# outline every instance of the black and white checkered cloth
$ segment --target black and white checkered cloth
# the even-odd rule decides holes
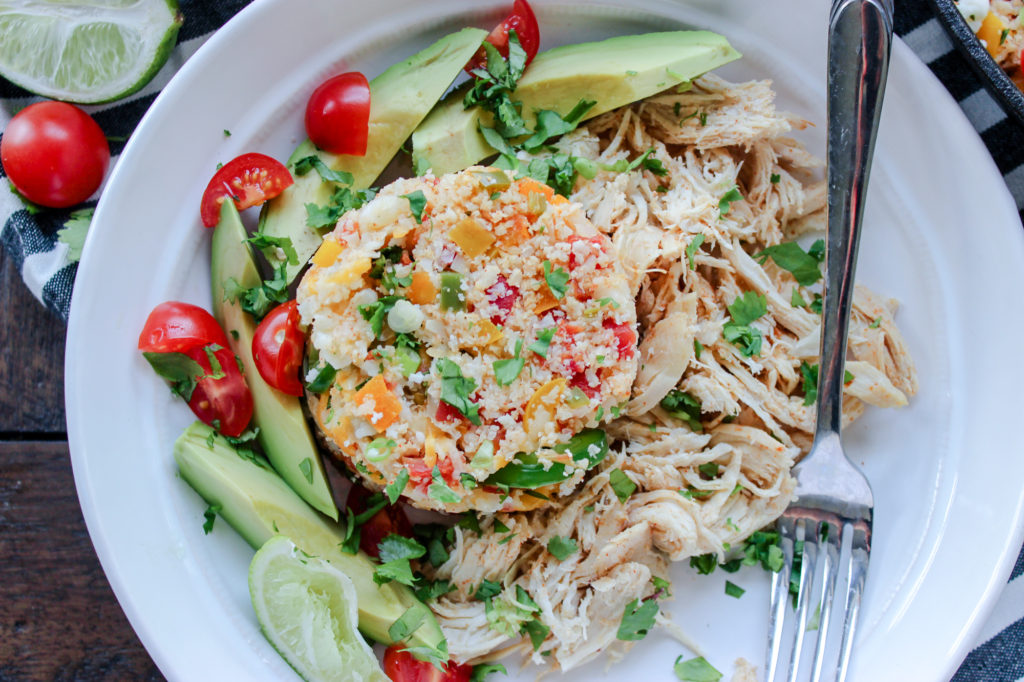
[[[897,2],[896,32],[931,69],[958,102],[988,148],[1020,208],[1024,208],[1024,126],[1009,118],[983,87],[923,0]],[[57,233],[72,210],[49,210],[32,215],[9,189],[0,170],[0,240],[8,256],[14,261],[31,293],[66,322],[77,264],[67,261],[67,247],[57,240]],[[174,53],[155,79],[140,92],[116,103],[85,108],[113,140],[126,140],[163,86],[210,35],[246,4],[249,0],[179,0],[185,19]],[[977,642],[954,677],[954,682],[1020,682],[1024,677],[1024,552],[1020,553],[1009,583]],[[17,111],[39,99],[0,78],[0,131]],[[111,142],[112,165],[116,163],[124,141]],[[95,196],[85,206],[95,205]]]

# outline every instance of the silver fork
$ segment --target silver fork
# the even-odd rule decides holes
[[[794,469],[797,499],[776,522],[785,564],[772,581],[766,673],[768,682],[780,679],[782,643],[794,554],[801,555],[793,641],[786,679],[797,681],[807,626],[810,597],[816,581],[820,584],[819,621],[811,678],[816,682],[827,669],[835,670],[835,680],[842,682],[847,674],[870,555],[873,497],[869,482],[845,455],[840,440],[847,334],[864,199],[887,73],[892,36],[893,0],[834,0],[829,25],[828,103],[828,220],[827,279],[823,307],[815,437],[810,453]],[[824,667],[829,641],[831,613],[843,545],[848,546],[842,639],[838,659],[833,668]]]

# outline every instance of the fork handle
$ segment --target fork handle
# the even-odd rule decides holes
[[[824,294],[817,404],[816,440],[830,432],[840,434],[842,419],[842,395],[849,317],[853,299],[853,284],[862,219],[862,212],[885,85],[893,31],[893,0],[836,0],[832,7],[829,29],[828,94],[828,215],[827,280]]]

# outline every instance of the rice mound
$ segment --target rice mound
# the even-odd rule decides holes
[[[546,499],[571,492],[581,482],[585,468],[560,446],[579,432],[614,418],[629,399],[638,364],[635,302],[611,241],[591,224],[580,208],[529,177],[513,181],[503,170],[477,166],[457,173],[397,180],[360,208],[345,214],[317,252],[297,291],[299,310],[316,357],[309,371],[310,379],[328,365],[337,370],[329,388],[307,395],[313,416],[329,447],[375,489],[409,477],[402,492],[414,506],[443,511],[522,511],[542,505]],[[535,453],[540,467],[565,466],[565,480],[533,490],[497,485],[487,480],[522,453]]]

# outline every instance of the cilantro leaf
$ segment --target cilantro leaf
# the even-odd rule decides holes
[[[296,161],[293,168],[296,175],[302,176],[306,175],[309,171],[315,169],[323,181],[347,185],[352,185],[354,181],[353,175],[345,171],[330,169],[317,155],[310,155]]]
[[[659,610],[658,603],[653,598],[642,601],[634,599],[626,605],[617,633],[617,639],[627,641],[634,641],[643,639],[654,625],[656,616]]]
[[[209,534],[213,529],[215,521],[217,515],[222,509],[221,505],[217,504],[213,504],[208,506],[204,513],[205,520],[202,527],[205,534]]]
[[[385,488],[385,494],[388,498],[391,504],[395,504],[405,489],[410,479],[410,475],[408,470],[403,468],[399,473],[395,480],[388,484]]]
[[[381,585],[391,581],[397,582],[411,587],[415,586],[417,579],[413,574],[409,560],[397,560],[392,562],[384,563],[375,568],[373,576],[374,583]]]
[[[293,245],[291,238],[287,237],[275,237],[267,234],[260,230],[245,240],[262,251],[271,262],[281,260],[276,253],[276,249],[280,249],[284,254],[286,262],[291,265],[299,265],[297,252]]]
[[[544,358],[546,358],[552,340],[556,332],[556,327],[548,327],[537,331],[537,340],[528,347],[529,350]]]
[[[723,326],[723,337],[728,341],[738,346],[744,356],[749,357],[759,354],[762,346],[762,335],[760,331],[750,326],[750,323],[767,313],[766,297],[748,290],[727,307],[732,319]]]
[[[144,352],[143,355],[159,376],[171,383],[172,391],[187,401],[191,400],[192,394],[198,381],[204,377],[206,373],[200,364],[184,353],[172,352]]]
[[[337,373],[336,369],[328,363],[325,363],[317,372],[313,379],[306,384],[306,388],[311,392],[316,393],[322,393],[332,386]]]
[[[576,128],[586,113],[595,105],[597,101],[581,99],[564,118],[555,111],[547,110],[537,110],[536,115],[536,126],[533,134],[521,144],[526,151],[533,151],[541,147],[550,139],[570,132]]]
[[[414,590],[417,598],[421,601],[426,602],[434,600],[455,590],[455,586],[450,582],[443,579],[438,581],[428,581]]]
[[[562,561],[578,551],[578,546],[576,541],[571,538],[564,538],[560,536],[553,536],[546,545],[548,550],[557,560]]]
[[[397,560],[408,559],[416,559],[424,556],[426,552],[426,548],[416,540],[393,533],[383,538],[378,545],[379,557],[382,563],[386,563]]]
[[[507,669],[501,664],[484,663],[474,666],[470,680],[470,682],[485,682],[486,677],[492,673],[501,673],[507,675]]]
[[[621,503],[625,503],[629,498],[637,489],[637,484],[630,479],[626,474],[616,467],[609,474],[609,482],[613,491]]]
[[[797,242],[784,242],[766,248],[755,257],[760,263],[764,263],[769,257],[781,268],[790,272],[801,286],[809,286],[821,279],[822,275],[819,264],[819,260],[802,249]]]
[[[522,629],[528,636],[531,642],[534,651],[538,650],[545,640],[550,632],[550,628],[542,623],[538,618],[535,618],[522,624]]]
[[[424,210],[426,209],[427,200],[421,189],[406,195],[401,195],[402,198],[406,198],[409,202],[411,211],[417,223],[421,225]]]
[[[58,240],[68,246],[66,261],[70,263],[78,262],[81,258],[82,250],[95,208],[86,208],[72,212],[62,228],[57,233]]]
[[[477,387],[476,381],[470,378],[463,377],[460,367],[454,361],[444,358],[434,360],[434,368],[441,374],[441,384],[440,399],[457,410],[473,424],[477,426],[482,424],[479,414],[479,405],[472,401],[470,397]]]
[[[693,568],[697,570],[700,575],[708,575],[713,573],[718,564],[716,555],[712,553],[692,556],[689,559],[689,565]]]
[[[462,498],[447,485],[442,476],[439,467],[435,465],[432,474],[432,482],[428,488],[428,495],[432,498],[444,503],[458,503]]]
[[[685,249],[685,253],[690,270],[695,270],[694,256],[706,239],[703,233],[696,235],[687,246]]]
[[[724,590],[726,595],[739,599],[745,592],[745,589],[742,588],[728,580],[727,579]]]
[[[674,418],[679,419],[687,423],[694,432],[700,432],[704,429],[700,421],[701,413],[701,402],[690,394],[673,388],[658,404]]]
[[[518,377],[525,365],[525,359],[521,358],[520,354],[522,346],[522,339],[516,339],[514,357],[507,359],[497,360],[492,363],[496,383],[501,386],[507,386],[514,382]]]
[[[235,289],[234,298],[242,309],[254,316],[257,320],[262,319],[276,303],[285,303],[288,299],[288,286],[289,282],[286,269],[287,265],[283,262],[274,267],[272,278],[248,289]]]
[[[481,601],[484,601],[497,595],[501,592],[502,588],[501,584],[495,581],[494,582],[486,579],[482,580],[475,593],[474,598]]]
[[[312,484],[313,480],[312,460],[307,456],[306,458],[299,462],[298,467],[309,484]]]
[[[423,622],[428,612],[421,604],[417,604],[406,610],[388,629],[388,635],[393,642],[399,642],[405,640],[417,630]]]
[[[386,315],[402,297],[393,295],[391,296],[383,296],[373,303],[359,306],[358,310],[363,319],[370,323],[371,329],[376,337],[380,338],[383,332],[383,326]]]
[[[561,299],[565,296],[570,276],[568,272],[562,268],[552,269],[552,263],[546,259],[543,263],[544,278],[550,290],[556,299]]]
[[[732,202],[740,201],[744,199],[737,186],[733,185],[719,201],[720,218],[729,214]]]
[[[681,656],[676,659],[673,669],[678,679],[682,682],[716,682],[722,678],[722,674],[709,664],[703,657],[699,657],[683,661]]]

